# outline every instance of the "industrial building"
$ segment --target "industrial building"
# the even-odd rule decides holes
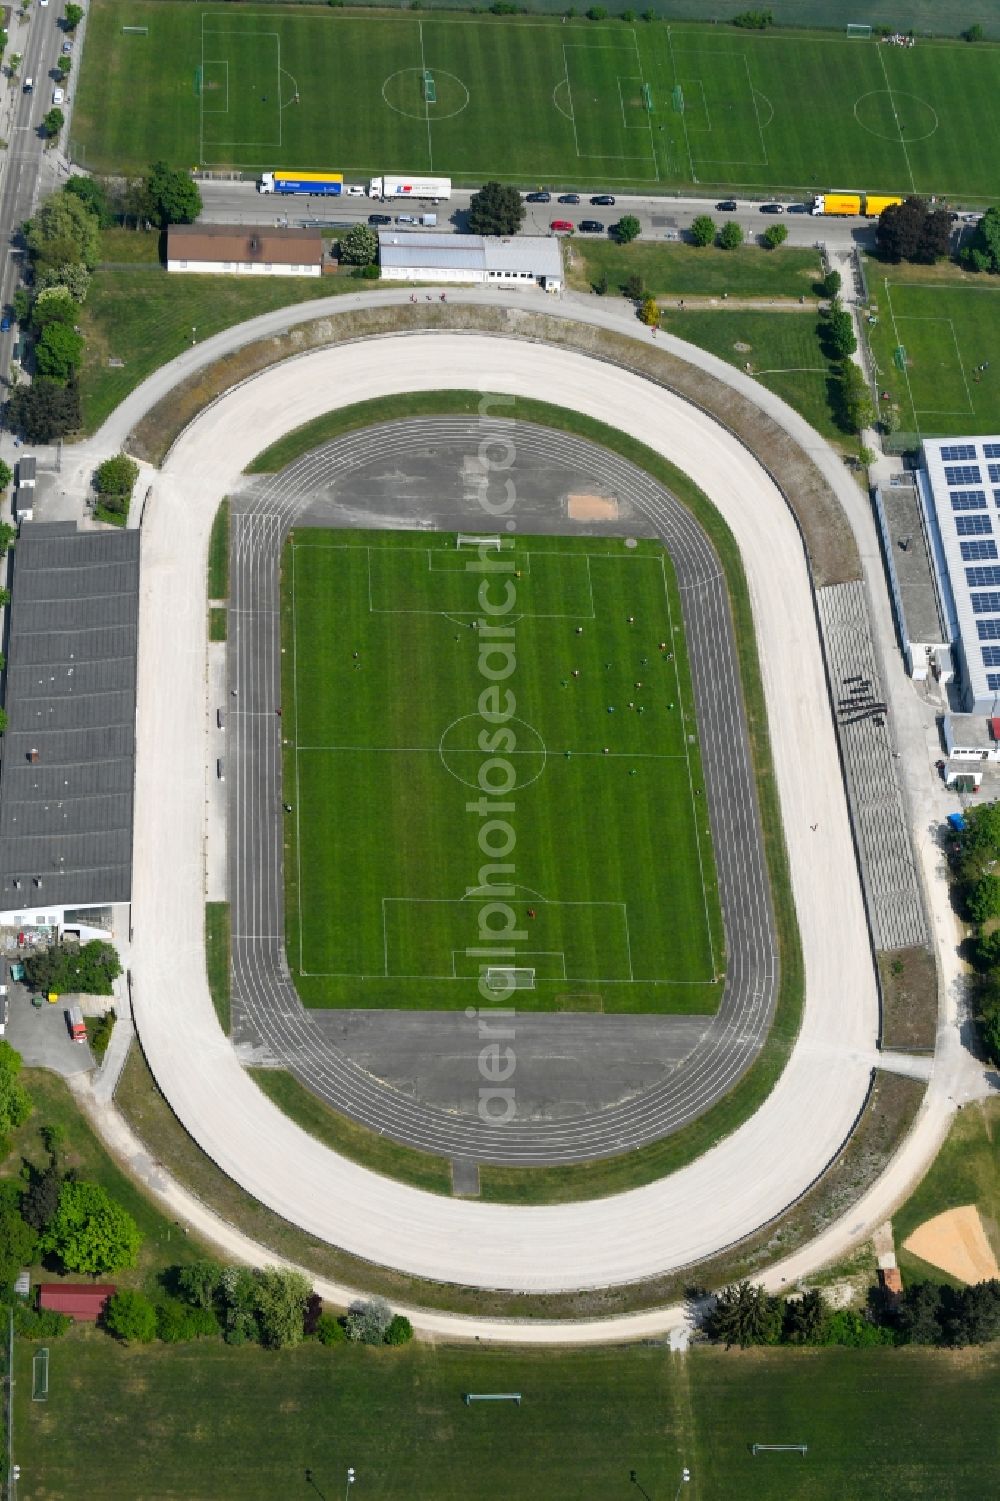
[[[73,523],[23,524],[14,554],[7,659],[6,699],[7,728],[0,743],[0,925],[58,931],[68,922],[78,929],[110,930],[114,906],[131,901],[139,567],[139,531],[78,531]]]
[[[244,275],[268,275],[321,277],[323,267],[323,240],[319,229],[197,224],[173,224],[167,230],[167,268],[169,272]]]
[[[428,283],[512,286],[539,286],[552,293],[562,289],[563,273],[560,242],[553,236],[489,237],[442,232],[387,229],[379,231],[379,256],[381,276],[384,281],[415,281]]]

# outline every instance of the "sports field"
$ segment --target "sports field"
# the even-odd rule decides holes
[[[877,366],[879,389],[898,407],[901,431],[925,436],[1000,431],[1000,292],[987,277],[937,283],[898,281],[892,273],[880,282],[871,275],[870,288],[879,310],[879,324],[868,329],[869,341]]]
[[[711,1012],[717,1005],[724,962],[714,866],[699,760],[679,597],[669,560],[657,544],[562,538],[518,538],[501,556],[514,597],[509,643],[486,660],[476,549],[459,549],[453,536],[401,533],[344,533],[301,528],[286,546],[283,571],[285,795],[292,808],[285,859],[289,961],[306,1004],[451,1009],[477,1003],[483,913],[495,886],[506,884],[518,928],[511,959],[491,963],[514,966],[518,1009]],[[513,834],[488,838],[499,853],[484,854],[479,835],[487,815],[475,808],[485,781],[511,789],[495,798]],[[505,672],[501,686],[514,695],[514,715],[502,731],[483,718],[487,671]]]
[[[73,124],[73,155],[94,170],[123,170],[162,157],[180,165],[341,169],[356,176],[385,171],[433,172],[476,183],[492,175],[529,184],[831,188],[927,192],[984,199],[1000,196],[997,168],[982,143],[1000,134],[995,51],[941,42],[903,49],[837,36],[796,33],[756,35],[727,28],[641,23],[419,16],[411,12],[338,15],[322,8],[183,5],[157,0],[94,0]],[[123,26],[147,27],[146,34],[125,33]]]

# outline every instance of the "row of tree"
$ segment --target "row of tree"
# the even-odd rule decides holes
[[[965,829],[949,834],[948,850],[950,871],[963,914],[975,930],[968,952],[976,970],[975,998],[978,1027],[984,1047],[994,1064],[1000,1064],[1000,802],[994,801],[969,807],[964,814]]]
[[[60,994],[77,993],[106,996],[113,994],[113,982],[122,972],[119,956],[113,944],[100,940],[93,940],[83,945],[59,944],[29,956],[24,962],[26,977],[30,985],[39,992]]]
[[[703,1320],[702,1329],[711,1338],[730,1347],[779,1344],[868,1346],[920,1344],[953,1347],[985,1344],[1000,1338],[1000,1281],[993,1280],[960,1289],[928,1282],[912,1284],[894,1304],[873,1288],[865,1311],[832,1308],[819,1289],[811,1289],[800,1297],[779,1298],[745,1280],[724,1288]]]

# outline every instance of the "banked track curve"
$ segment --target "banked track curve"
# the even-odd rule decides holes
[[[273,368],[217,399],[180,437],[156,483],[143,528],[132,972],[135,1021],[153,1073],[183,1125],[223,1170],[282,1217],[360,1257],[436,1280],[537,1292],[610,1285],[643,1279],[700,1260],[770,1220],[803,1192],[838,1151],[866,1095],[877,1022],[877,1004],[864,916],[807,572],[798,533],[778,490],[751,455],[704,414],[633,374],[566,350],[489,336],[441,334],[390,336],[310,353]],[[698,1160],[664,1180],[603,1200],[543,1207],[480,1204],[425,1194],[341,1159],[282,1115],[245,1075],[215,1020],[204,972],[202,868],[207,770],[206,618],[203,581],[209,531],[216,506],[257,452],[289,430],[335,407],[382,395],[444,388],[483,389],[550,400],[617,427],[660,452],[697,483],[724,515],[737,539],[749,583],[805,965],[806,999],[801,1033],[779,1082],[754,1117]]]

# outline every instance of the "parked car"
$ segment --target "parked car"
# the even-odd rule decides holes
[[[811,212],[810,206],[802,203],[793,203],[786,206],[785,211],[790,214],[807,214]]]
[[[736,199],[726,199],[716,203],[716,210],[720,212],[736,212],[738,207]]]
[[[53,106],[61,105],[65,99],[65,93],[62,88],[56,87],[53,91],[53,96],[52,98]]]
[[[782,204],[778,203],[760,204],[760,212],[764,214],[779,215],[784,213],[784,208]]]
[[[570,193],[559,196],[558,201],[560,204],[577,205],[581,202],[581,198],[579,194],[573,193]]]
[[[357,184],[350,184],[345,185],[344,192],[346,196],[361,197],[365,197],[365,189],[363,185]]]
[[[73,45],[71,39],[65,39],[62,43],[61,51],[63,55],[70,55],[73,49]]]
[[[23,93],[28,94],[33,93],[33,78],[29,76],[24,79],[23,86]]]
[[[580,222],[579,228],[582,232],[591,233],[603,233],[605,226],[601,221],[591,219],[587,219]]]
[[[415,225],[419,222],[416,216],[408,214],[396,215],[396,225]]]
[[[526,202],[548,204],[551,200],[551,194],[547,191],[540,191],[530,192],[526,194]]]
[[[368,224],[374,226],[382,226],[391,224],[392,218],[390,214],[373,213],[368,215]]]
[[[573,233],[574,229],[574,225],[570,221],[558,219],[550,222],[550,230],[555,233]]]
[[[0,332],[8,332],[12,327],[12,318],[10,313],[4,312],[0,318]]]
[[[616,202],[615,196],[608,194],[602,194],[600,195],[595,195],[590,198],[590,202],[592,206],[614,206]]]

